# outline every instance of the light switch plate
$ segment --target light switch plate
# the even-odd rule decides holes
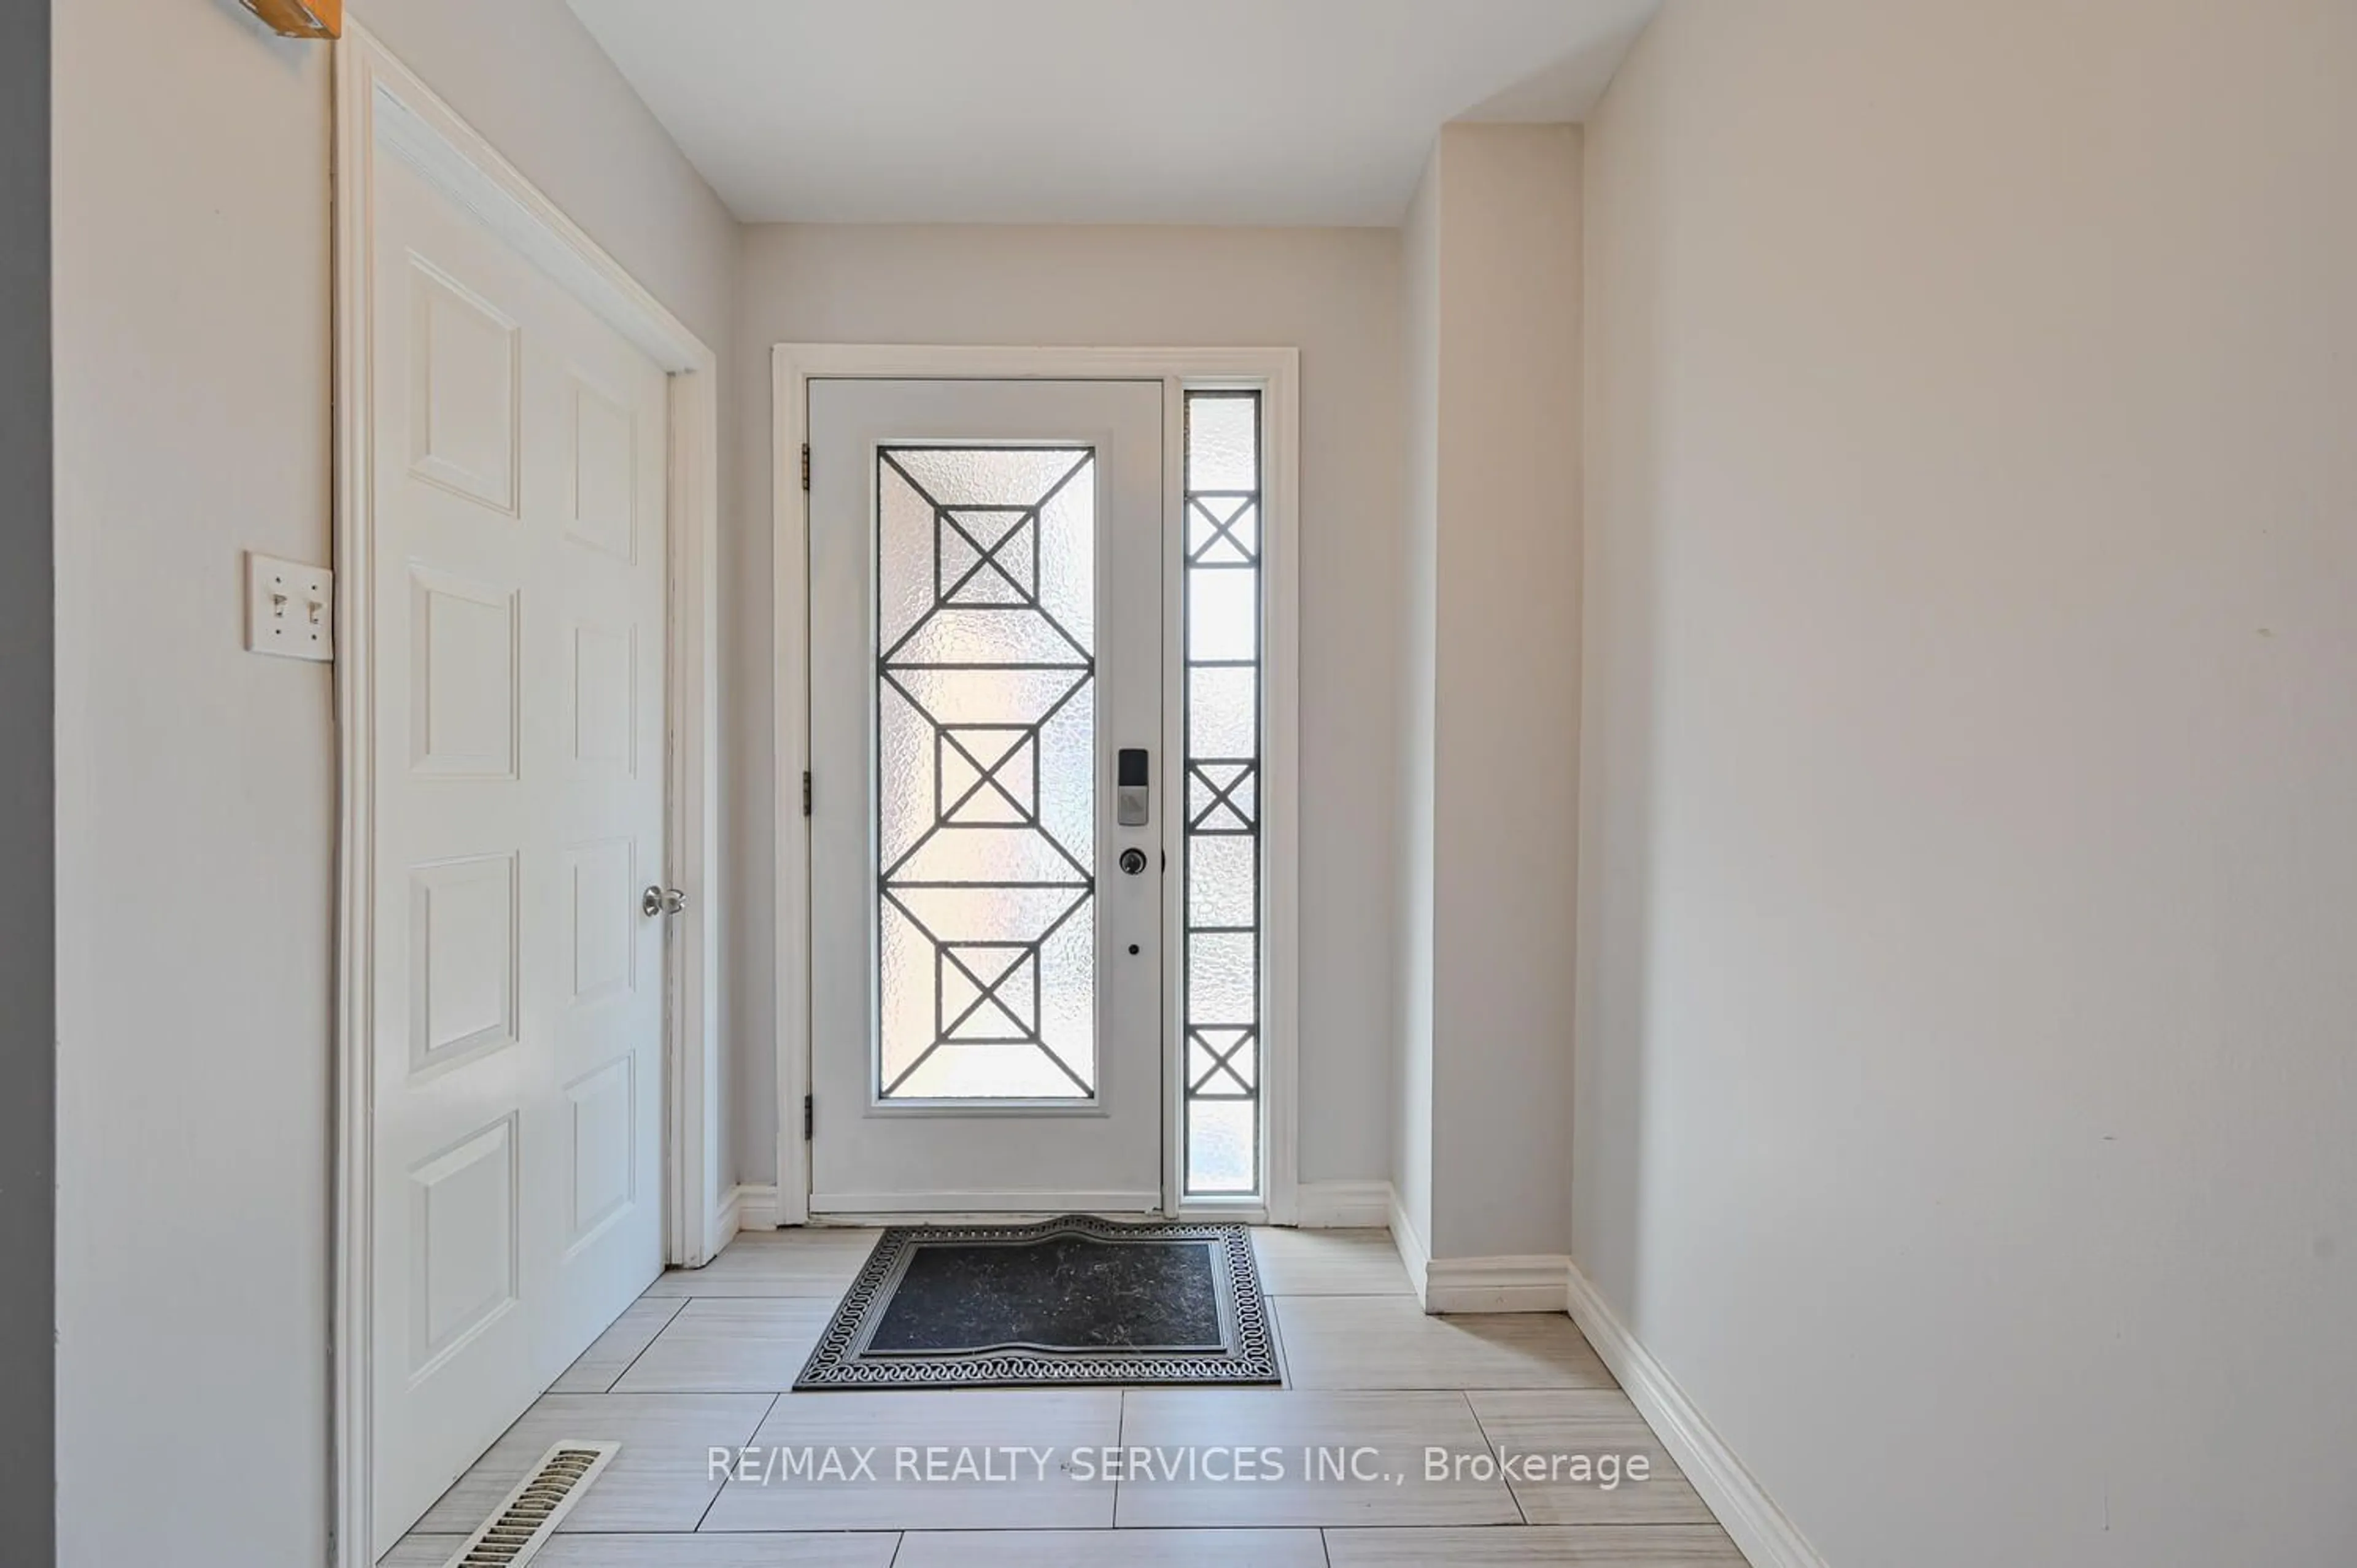
[[[316,661],[333,660],[333,582],[331,570],[249,552],[247,558],[247,649],[253,652]]]

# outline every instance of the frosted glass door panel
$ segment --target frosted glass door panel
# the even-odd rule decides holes
[[[878,1007],[877,1095],[886,1101],[1090,1100],[1095,1096],[1097,1006],[1094,888],[1096,714],[1094,641],[1096,463],[1087,447],[881,446],[877,456],[877,789]]]

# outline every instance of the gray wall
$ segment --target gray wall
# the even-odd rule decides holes
[[[1405,248],[1410,447],[1405,614],[1406,768],[1401,790],[1405,928],[1395,1182],[1405,1217],[1434,1260],[1561,1253],[1568,1244],[1569,1121],[1576,819],[1550,803],[1577,777],[1579,649],[1579,131],[1570,125],[1445,125],[1409,216]]]
[[[1830,1563],[1920,1568],[2309,1568],[2357,1561],[2357,6],[2340,0],[2016,0],[1895,6],[1886,0],[1674,1],[1629,59],[1587,132],[1588,566],[1573,1237],[1577,1262]]]
[[[54,1556],[54,897],[53,606],[49,329],[49,7],[31,3],[0,10],[0,492],[7,510],[0,523],[0,865],[7,867],[10,888],[0,921],[0,1251],[8,1280],[0,1300],[0,1555],[12,1564],[48,1563]]]
[[[1437,762],[1437,577],[1441,342],[1440,244],[1443,169],[1437,143],[1404,223],[1401,302],[1404,371],[1405,478],[1397,678],[1401,710],[1395,793],[1399,815],[1396,854],[1400,861],[1398,955],[1392,1178],[1405,1224],[1424,1249],[1430,1246],[1434,1050],[1434,837]]]
[[[59,1558],[81,1568],[316,1564],[327,1542],[334,749],[330,671],[242,650],[242,551],[325,561],[330,533],[330,48],[271,38],[226,0],[79,0],[55,8],[58,537],[58,1208]],[[362,0],[358,16],[726,359],[738,229],[560,0]]]

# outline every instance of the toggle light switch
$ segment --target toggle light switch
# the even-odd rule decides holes
[[[252,652],[317,661],[333,660],[333,581],[331,570],[248,552],[246,645]]]

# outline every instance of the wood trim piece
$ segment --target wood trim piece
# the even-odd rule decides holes
[[[242,0],[242,4],[262,23],[282,36],[311,39],[335,39],[344,35],[344,0]]]

